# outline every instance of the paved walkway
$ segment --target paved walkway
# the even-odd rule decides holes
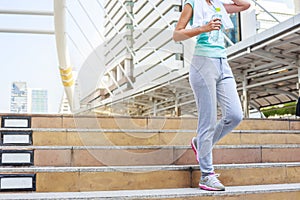
[[[166,189],[152,190],[135,190],[113,191],[86,192],[81,192],[41,193],[3,193],[0,195],[0,199],[11,200],[22,199],[27,200],[42,199],[46,200],[49,199],[62,199],[66,200],[83,199],[111,199],[109,200],[118,199],[146,199],[157,198],[161,199],[166,198],[179,198],[199,196],[226,196],[230,195],[251,194],[264,193],[277,192],[281,192],[300,191],[300,182],[295,184],[283,184],[265,185],[245,186],[227,187],[225,192],[213,192],[205,191],[195,188]]]

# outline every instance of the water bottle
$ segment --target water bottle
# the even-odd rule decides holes
[[[209,35],[208,42],[214,44],[212,43],[217,43],[219,39],[220,30],[214,30],[212,31],[211,31]],[[215,11],[216,13],[212,16],[212,20],[213,19],[219,18],[221,20],[222,15],[221,14],[221,10],[218,6],[216,9],[215,7]]]

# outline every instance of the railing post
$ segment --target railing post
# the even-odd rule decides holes
[[[70,107],[72,111],[76,108],[79,108],[79,105],[74,105],[74,84],[75,82],[73,76],[72,68],[70,62],[70,58],[68,49],[67,45],[66,30],[65,31],[66,23],[66,0],[54,0],[54,15],[55,29],[55,33],[57,52],[60,72],[62,81],[67,97],[69,104]],[[80,102],[76,100],[77,104]]]
[[[246,76],[246,72],[243,77],[243,88],[242,97],[243,107],[244,117],[247,118],[249,117],[249,103],[247,84],[248,86],[248,81]]]

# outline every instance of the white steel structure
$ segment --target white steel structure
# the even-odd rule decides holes
[[[125,0],[109,1],[104,4],[105,20],[105,39],[104,58],[106,71],[105,75],[108,88],[99,88],[83,99],[82,103],[86,106],[84,110],[92,110],[101,114],[144,115],[166,115],[170,116],[195,115],[197,111],[192,92],[189,85],[188,78],[189,63],[194,45],[192,40],[182,43],[176,43],[171,39],[174,26],[179,17],[182,4],[181,0],[164,1],[156,0],[145,1],[141,0]],[[259,109],[266,106],[289,102],[297,100],[298,66],[297,61],[299,54],[299,24],[298,15],[287,22],[282,23],[271,13],[264,9],[276,23],[281,23],[273,29],[258,35],[250,37],[246,40],[229,48],[229,61],[233,68],[238,84],[238,88],[243,104],[245,116],[249,116],[249,108]],[[254,1],[261,10],[263,8],[258,1]],[[246,46],[246,51],[241,50],[240,46]],[[294,47],[287,51],[288,47]]]
[[[74,82],[71,63],[68,49],[66,33],[66,0],[54,0],[54,9],[55,31],[57,50],[59,66],[62,82],[64,86],[67,97],[71,110],[75,110],[74,97]]]
[[[106,40],[105,44],[104,53],[105,66],[107,70],[103,77],[107,78],[106,82],[109,89],[105,88],[93,92],[84,99],[83,103],[92,108],[98,108],[94,111],[101,113],[117,113],[129,115],[157,115],[163,106],[164,111],[162,115],[173,115],[174,111],[167,108],[175,102],[192,95],[189,90],[189,85],[177,86],[175,90],[168,88],[172,79],[185,76],[188,71],[188,64],[192,49],[185,51],[183,45],[172,40],[172,32],[176,22],[179,18],[182,1],[178,0],[163,1],[157,0],[147,1],[119,0],[117,1],[105,1],[104,7],[105,19],[105,36]]]

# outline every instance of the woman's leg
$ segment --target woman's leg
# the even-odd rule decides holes
[[[236,89],[236,84],[230,68],[226,59],[216,59],[194,56],[190,71],[190,83],[193,90],[198,110],[197,146],[200,169],[202,174],[199,185],[200,189],[211,190],[225,190],[225,187],[220,182],[214,172],[212,153],[213,145],[233,129],[242,119],[242,111],[241,106]],[[217,98],[221,107],[223,118],[217,123]]]
[[[217,143],[223,137],[234,129],[241,121],[243,117],[242,109],[239,97],[237,91],[236,87],[236,83],[232,74],[230,66],[228,64],[226,59],[221,59],[221,78],[219,82],[218,80],[217,87],[217,96],[218,102],[221,108],[222,113],[222,117],[218,123],[215,128],[215,132],[213,140],[213,144]]]
[[[197,143],[200,168],[202,174],[208,174],[214,172],[212,157],[213,140],[215,132],[215,128],[217,121],[217,100],[216,83],[219,76],[219,69],[218,71],[216,61],[219,59],[211,59],[206,57],[198,56],[194,56],[192,62],[190,70],[190,83],[193,90],[198,111]]]

